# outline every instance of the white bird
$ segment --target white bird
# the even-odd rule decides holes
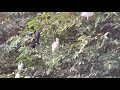
[[[30,76],[26,76],[23,78],[30,78]]]
[[[81,16],[82,14],[82,16],[87,18],[88,21],[90,19],[88,18],[93,16],[93,12],[82,12]]]
[[[52,51],[53,53],[57,50],[59,49],[59,40],[60,39],[56,38],[56,41],[52,43]]]
[[[15,78],[20,78],[20,73],[18,71],[15,76]]]
[[[23,65],[24,66],[22,62],[19,64],[18,65],[18,70],[19,72],[23,69]]]

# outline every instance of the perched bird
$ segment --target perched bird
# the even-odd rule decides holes
[[[59,49],[59,40],[60,39],[56,38],[56,41],[52,43],[52,53],[53,53],[57,50]]]
[[[31,43],[30,42],[30,46],[33,50],[36,46],[36,39],[33,39]]]
[[[22,62],[19,64],[18,65],[18,72],[19,72],[23,69],[23,65],[24,66]]]
[[[40,31],[39,30],[31,33],[28,33],[26,36],[29,38],[30,42],[29,41],[29,45],[33,50],[35,48],[37,44],[39,44],[40,35]]]
[[[40,35],[40,31],[35,31],[34,34],[34,38],[36,39],[36,43],[39,44]]]
[[[89,18],[93,16],[93,12],[82,12],[81,16],[82,14],[82,16],[87,18],[88,21],[89,19]]]
[[[20,73],[18,71],[15,76],[15,78],[20,78]]]

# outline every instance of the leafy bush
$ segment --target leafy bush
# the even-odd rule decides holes
[[[33,15],[33,17],[28,19],[26,22],[27,25],[25,29],[21,31],[20,30],[20,35],[11,37],[7,42],[9,45],[9,47],[20,47],[18,48],[17,49],[17,53],[15,63],[21,62],[21,61],[25,62],[26,67],[34,67],[35,69],[33,70],[32,77],[59,77],[74,78],[72,77],[79,78],[88,78],[115,77],[119,77],[119,64],[120,66],[119,59],[119,47],[120,43],[119,38],[120,40],[119,32],[120,34],[119,27],[120,18],[119,20],[120,14],[119,12],[95,12],[93,17],[90,18],[90,20],[86,20],[86,19],[82,17],[80,12],[48,12],[43,12],[38,14]],[[42,31],[41,32],[40,45],[37,45],[36,49],[32,50],[29,46],[30,42],[30,38],[26,36],[28,33],[32,33],[38,30]],[[57,36],[60,40],[60,48],[58,53],[52,54],[51,49],[51,45],[54,41]]]

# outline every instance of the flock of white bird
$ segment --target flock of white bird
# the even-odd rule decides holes
[[[56,41],[52,43],[52,53],[55,53],[53,52],[58,51],[59,47],[59,40],[60,39],[56,38]],[[24,65],[22,62],[19,64],[18,65],[18,71],[15,76],[15,78],[20,78],[21,76],[20,77],[20,73],[23,69]],[[92,12],[82,12],[81,16],[85,17],[85,19],[86,17],[88,21],[89,19],[89,18],[93,16],[94,13]],[[23,78],[30,78],[30,76],[26,76]]]

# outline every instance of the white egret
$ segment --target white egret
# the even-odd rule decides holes
[[[89,18],[93,16],[93,12],[82,12],[81,16],[82,14],[82,16],[87,18],[88,21],[89,19]]]
[[[24,64],[21,62],[22,63],[18,64],[18,71],[20,72],[23,68]]]
[[[60,39],[56,38],[56,41],[52,43],[52,51],[53,53],[57,50],[59,49],[59,40]]]

